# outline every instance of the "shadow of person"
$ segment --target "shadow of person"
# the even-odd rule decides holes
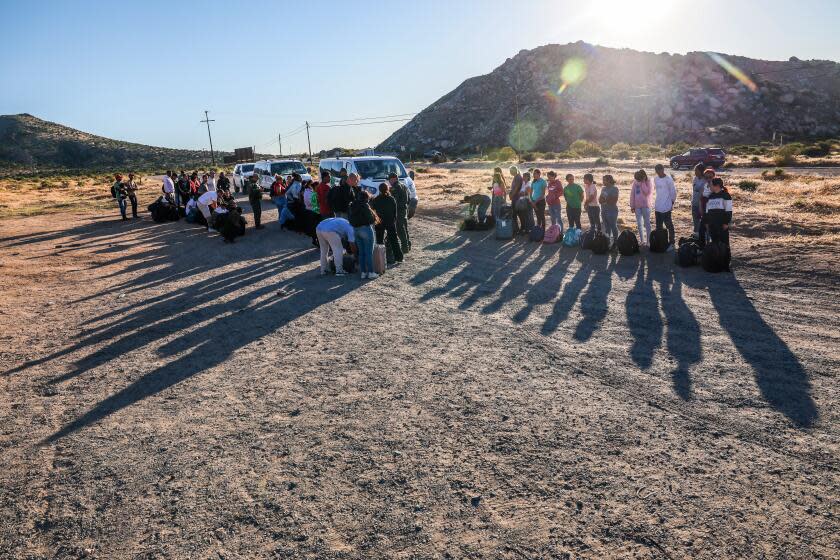
[[[259,289],[264,294],[280,289],[280,293],[292,294],[287,297],[278,297],[267,303],[256,303],[243,311],[219,315],[209,320],[203,314],[199,320],[183,318],[181,323],[172,325],[169,332],[181,332],[179,338],[169,343],[158,353],[162,356],[172,356],[175,352],[186,351],[184,355],[144,375],[124,388],[96,404],[87,412],[70,422],[40,443],[48,444],[101,420],[118,411],[224,362],[234,351],[255,341],[323,305],[340,298],[359,285],[347,282],[336,285],[331,289],[311,290],[313,278],[312,271],[306,271],[285,282]],[[201,325],[194,329],[189,329],[197,323]],[[255,294],[243,297],[255,298]]]
[[[666,334],[666,345],[670,354],[677,362],[677,368],[671,373],[673,388],[678,397],[686,401],[692,399],[692,384],[689,370],[692,365],[699,363],[702,359],[702,347],[700,335],[700,327],[694,314],[685,302],[682,295],[682,283],[678,274],[673,268],[660,266],[651,271],[653,278],[659,285],[661,307],[664,314],[667,327]]]
[[[820,415],[811,393],[811,385],[806,371],[796,355],[763,318],[741,285],[736,274],[710,274],[701,272],[696,275],[686,275],[686,283],[691,282],[692,287],[707,288],[713,305],[718,314],[720,326],[724,329],[743,358],[753,368],[757,385],[762,395],[769,405],[786,416],[794,424],[803,428],[811,427]]]
[[[646,258],[640,256],[638,260],[638,268],[634,287],[628,292],[625,303],[626,316],[628,328],[633,339],[630,352],[632,360],[643,370],[651,368],[654,352],[661,346],[663,330],[663,325],[657,298],[652,285],[652,276],[650,264]]]
[[[615,255],[607,256],[593,256],[589,263],[595,272],[589,281],[586,291],[581,298],[580,303],[582,317],[573,334],[574,339],[583,342],[589,340],[607,316],[608,310],[608,299],[612,286],[612,275],[616,259]]]
[[[557,264],[548,268],[540,279],[530,287],[525,295],[525,303],[521,309],[514,314],[513,321],[519,323],[526,321],[536,306],[552,302],[559,291],[565,276],[576,254],[569,251],[562,251],[559,244],[554,246],[542,246],[541,251],[549,256],[558,253],[558,260]]]
[[[553,306],[552,312],[545,320],[541,330],[542,335],[549,335],[556,331],[562,323],[568,316],[578,299],[580,294],[587,283],[592,270],[590,266],[591,255],[590,251],[576,250],[573,258],[578,264],[578,269],[569,281],[563,285],[562,293]],[[566,247],[560,258],[561,263],[566,262]]]

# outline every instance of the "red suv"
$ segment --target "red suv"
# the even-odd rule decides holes
[[[677,170],[683,167],[693,167],[700,163],[702,163],[708,167],[712,167],[717,169],[723,166],[725,162],[725,152],[720,148],[693,148],[683,154],[671,157],[670,160],[670,165],[672,169]]]

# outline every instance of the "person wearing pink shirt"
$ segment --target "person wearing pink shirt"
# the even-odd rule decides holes
[[[630,209],[635,213],[640,240],[640,245],[647,246],[651,231],[650,212],[653,190],[650,180],[644,170],[638,170],[634,175],[634,181],[631,188],[630,195]]]

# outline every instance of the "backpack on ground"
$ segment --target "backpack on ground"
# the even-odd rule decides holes
[[[635,234],[629,230],[624,230],[619,235],[616,241],[616,243],[619,253],[623,256],[631,256],[639,252],[639,244]]]
[[[679,239],[679,247],[676,253],[675,260],[678,265],[684,267],[688,267],[696,265],[700,260],[702,253],[702,249],[697,239],[693,237],[684,237]]]
[[[569,227],[563,237],[563,245],[569,247],[576,247],[580,245],[581,230],[574,227]]]
[[[649,248],[651,252],[658,253],[665,253],[668,247],[668,233],[666,229],[662,228],[658,228],[651,231],[649,238]]]
[[[530,241],[535,242],[541,242],[544,238],[545,234],[545,230],[540,226],[534,226],[529,233],[529,237]]]
[[[592,243],[596,236],[597,230],[593,228],[591,228],[583,233],[580,240],[581,248],[585,250],[592,250]]]
[[[512,210],[509,205],[505,205],[500,209],[498,218],[495,223],[495,235],[496,239],[505,240],[512,239],[513,235],[513,227]]]
[[[725,243],[719,242],[709,242],[703,250],[701,260],[703,269],[707,272],[716,273],[729,270],[730,254],[730,249]]]
[[[479,222],[474,218],[470,217],[465,219],[462,221],[459,229],[462,231],[474,231],[479,229]]]
[[[544,244],[545,243],[550,244],[558,242],[561,238],[562,230],[558,224],[553,224],[546,230],[542,240]]]
[[[355,272],[356,264],[356,259],[354,255],[350,253],[344,253],[343,259],[342,261],[343,265],[343,269],[345,273],[351,273]],[[330,255],[328,263],[328,266],[331,272],[335,273],[336,269],[334,259],[334,255]]]
[[[609,250],[610,246],[609,238],[601,231],[597,231],[594,237],[591,242],[590,247],[593,253],[600,255],[606,254]]]

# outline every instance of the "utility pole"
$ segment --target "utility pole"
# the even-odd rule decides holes
[[[311,163],[312,159],[311,144],[310,140],[309,129],[310,126],[307,120],[305,123],[306,124],[307,138],[309,154],[309,162]]]
[[[279,154],[281,157],[282,155],[282,145],[281,134],[278,133]]]
[[[210,131],[210,122],[214,122],[214,119],[209,119],[208,114],[208,110],[205,110],[205,119],[199,122],[206,122],[208,132],[208,136],[210,144],[211,158],[213,167],[215,167],[215,160],[213,147],[212,142],[212,137]]]

